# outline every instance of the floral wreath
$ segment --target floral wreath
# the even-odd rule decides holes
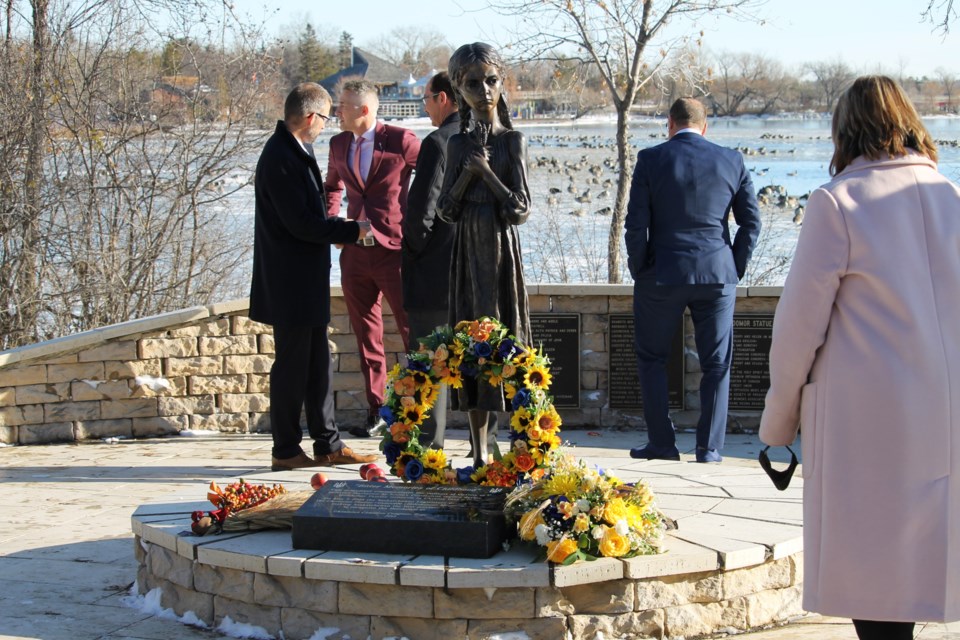
[[[379,446],[392,473],[406,481],[430,484],[463,484],[476,483],[489,486],[512,487],[527,479],[535,481],[545,476],[551,460],[561,442],[558,434],[561,422],[548,391],[552,379],[548,366],[550,360],[536,349],[523,344],[498,319],[483,317],[477,320],[460,322],[452,329],[443,326],[420,340],[420,350],[407,354],[406,364],[397,363],[389,373],[384,403],[379,413],[389,425]],[[508,452],[479,468],[470,466],[454,470],[450,465],[443,450],[423,447],[419,442],[420,426],[436,402],[441,384],[447,384],[456,390],[462,387],[464,376],[476,379],[478,384],[487,383],[494,387],[502,387],[513,411],[510,423],[510,447]]]

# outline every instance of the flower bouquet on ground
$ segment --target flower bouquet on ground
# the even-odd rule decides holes
[[[247,483],[243,478],[220,489],[216,482],[211,482],[207,492],[207,499],[217,508],[206,513],[198,510],[191,514],[193,532],[198,535],[216,534],[222,531],[239,531],[289,527],[292,520],[292,514],[305,502],[313,492],[288,493],[282,484],[267,485]]]
[[[505,510],[508,518],[516,522],[520,539],[534,542],[544,548],[545,558],[555,563],[569,564],[581,559],[592,560],[601,557],[628,557],[659,553],[666,525],[654,504],[654,495],[644,483],[626,484],[614,476],[587,467],[586,462],[574,460],[572,456],[557,454],[551,467],[538,481],[517,488],[507,498]]]
[[[398,363],[390,372],[381,415],[389,426],[380,445],[393,474],[407,481],[426,483],[459,484],[476,483],[493,486],[512,487],[525,479],[537,479],[543,475],[550,453],[560,446],[559,430],[561,421],[548,392],[551,381],[548,358],[535,349],[519,342],[500,321],[486,316],[477,320],[460,322],[452,329],[444,327],[421,339],[419,351],[408,353],[405,364]],[[436,402],[440,384],[448,384],[455,389],[462,388],[464,377],[473,378],[477,383],[501,387],[513,411],[509,451],[478,470],[471,466],[455,470],[449,467],[447,457],[442,450],[424,448],[419,442],[420,426]]]

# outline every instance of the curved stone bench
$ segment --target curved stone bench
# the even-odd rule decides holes
[[[722,631],[753,629],[783,622],[801,614],[802,563],[800,477],[787,492],[778,493],[755,465],[747,466],[629,461],[617,467],[617,475],[627,482],[642,476],[654,489],[661,509],[679,525],[667,535],[664,555],[621,559],[606,558],[562,567],[536,560],[536,549],[520,544],[487,560],[293,550],[289,530],[236,533],[197,537],[190,534],[190,511],[210,507],[194,498],[206,494],[203,485],[186,498],[138,507],[132,518],[139,566],[138,583],[141,594],[160,587],[162,605],[181,615],[190,610],[210,626],[226,618],[259,626],[286,639],[308,638],[319,628],[340,630],[328,638],[482,638],[521,630],[531,639],[586,638],[694,638]],[[245,475],[248,482],[284,482],[291,490],[302,489],[307,473]],[[356,477],[354,470],[345,469],[343,477]]]

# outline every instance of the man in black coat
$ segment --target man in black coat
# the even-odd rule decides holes
[[[327,332],[330,315],[330,244],[355,242],[370,233],[370,222],[327,217],[320,171],[310,145],[325,127],[332,101],[325,89],[315,83],[303,83],[292,90],[285,101],[284,116],[262,151],[255,174],[255,228],[253,273],[250,300],[250,319],[274,326],[275,360],[270,373],[270,411],[273,440],[272,470],[279,470],[374,461],[375,457],[356,454],[342,443],[334,418],[334,401],[331,383],[332,369]],[[309,434],[313,440],[314,459],[305,454],[300,445],[303,436],[299,418],[304,407]]]
[[[407,347],[412,351],[419,348],[418,339],[429,335],[436,327],[447,324],[448,292],[454,226],[436,216],[435,206],[442,185],[447,155],[447,139],[459,131],[460,121],[457,104],[447,72],[439,72],[428,81],[422,101],[433,125],[439,127],[422,141],[416,165],[415,176],[408,195],[407,208],[402,224],[402,271],[403,303],[410,329]],[[431,442],[442,448],[446,421],[447,390],[444,384],[429,418],[421,426],[421,442],[428,446]]]

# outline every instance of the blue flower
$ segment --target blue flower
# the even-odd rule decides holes
[[[457,469],[456,471],[458,484],[468,484],[472,483],[471,475],[475,472],[474,466],[468,466],[466,467]]]
[[[517,391],[512,400],[512,408],[515,412],[519,408],[528,406],[532,399],[530,390],[523,388]]]
[[[508,338],[504,338],[500,343],[497,350],[499,355],[503,359],[509,359],[513,354],[515,350],[515,343],[512,339]]]
[[[411,481],[416,481],[424,474],[424,466],[417,458],[409,461],[405,467],[405,476]]]
[[[493,353],[493,349],[492,345],[488,342],[484,341],[485,342],[479,342],[474,345],[474,353],[479,357],[484,358],[488,358]]]
[[[414,371],[425,372],[429,372],[431,368],[431,363],[426,361],[422,361],[417,359],[411,358],[407,364],[407,368]]]
[[[392,466],[399,457],[402,452],[402,449],[399,443],[391,442],[383,447],[383,453],[385,456],[387,464]]]
[[[390,425],[397,421],[391,409],[387,406],[381,406],[379,410],[379,414],[384,420],[388,425]]]

